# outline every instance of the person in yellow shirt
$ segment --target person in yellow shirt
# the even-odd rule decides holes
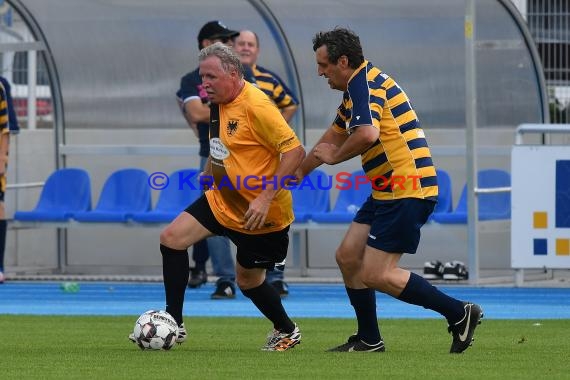
[[[196,288],[208,282],[208,276],[206,270],[206,262],[211,258],[212,268],[217,278],[215,291],[211,295],[211,299],[230,299],[235,298],[235,267],[229,240],[225,237],[216,236],[199,242],[193,246],[192,258],[194,262],[194,267],[190,273],[188,287]],[[200,170],[203,170],[209,155],[209,122],[210,114],[209,99],[203,89],[198,67],[181,78],[180,87],[176,94],[182,114],[190,128],[194,131],[199,141]],[[221,42],[229,46],[233,46],[233,39],[239,32],[228,28],[220,20],[213,20],[203,25],[198,34],[197,38],[198,46],[200,50],[216,42]]]
[[[288,231],[293,219],[292,198],[285,179],[291,177],[305,156],[304,148],[275,105],[261,90],[244,80],[243,69],[239,57],[232,49],[221,43],[216,43],[201,50],[199,57],[199,71],[203,86],[211,103],[210,122],[210,157],[203,174],[204,180],[213,179],[212,186],[202,197],[192,204],[161,232],[160,239],[167,312],[173,316],[181,328],[178,343],[187,339],[182,316],[185,289],[189,275],[188,248],[197,242],[214,235],[225,235],[237,246],[236,267],[237,286],[273,324],[273,330],[262,349],[269,351],[286,351],[301,342],[301,334],[297,325],[290,319],[283,306],[279,294],[265,279],[266,272],[285,259],[288,247]]]
[[[277,74],[261,66],[257,63],[260,52],[260,44],[259,39],[256,33],[250,30],[241,30],[239,34],[234,38],[234,49],[239,56],[244,67],[250,68],[254,80],[257,87],[263,91],[276,105],[287,122],[290,122],[297,110],[299,102],[294,94],[285,84]],[[275,266],[273,270],[267,272],[267,279],[269,283],[277,289],[281,297],[286,297],[289,293],[289,287],[284,279],[285,261]]]

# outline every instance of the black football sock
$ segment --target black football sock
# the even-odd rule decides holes
[[[288,316],[282,304],[281,299],[277,291],[265,281],[261,285],[255,288],[245,290],[241,289],[242,293],[251,300],[254,304],[269,320],[273,322],[274,328],[282,332],[289,333],[293,332],[295,326]]]
[[[5,247],[6,241],[7,225],[7,221],[5,220],[0,220],[0,271],[3,272],[4,270],[4,263]]]
[[[375,290],[370,288],[360,289],[354,289],[346,287],[346,291],[350,300],[351,304],[354,308],[358,324],[358,330],[357,334],[360,339],[369,344],[377,344],[381,339],[378,323],[376,309],[376,299]]]
[[[166,310],[177,322],[180,325],[183,321],[182,315],[185,292],[189,277],[189,259],[187,250],[180,250],[172,249],[161,244],[160,249],[162,255],[163,271],[163,278],[166,300]]]

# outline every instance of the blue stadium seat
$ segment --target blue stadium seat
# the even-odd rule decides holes
[[[479,220],[495,220],[510,219],[511,215],[511,193],[493,193],[489,194],[478,194]],[[449,213],[441,213],[433,215],[433,220],[439,223],[446,224],[463,224],[467,223],[467,190],[466,185],[464,185],[458,204],[455,210]],[[511,185],[510,174],[503,170],[495,169],[479,170],[478,177],[478,188],[508,187]]]
[[[89,174],[85,170],[76,168],[63,168],[55,171],[47,178],[35,208],[30,211],[16,211],[13,219],[21,221],[53,222],[62,221],[68,221],[73,213],[83,211],[87,211],[91,209],[91,186]]]
[[[198,175],[200,171],[197,169],[184,169],[176,171],[170,175],[170,183],[165,189],[161,190],[157,203],[154,209],[146,212],[139,212],[132,214],[132,220],[142,223],[169,223],[177,217],[184,209],[201,196],[202,192],[199,184]],[[190,184],[186,183],[188,180]]]
[[[300,223],[307,222],[311,217],[312,213],[317,212],[327,212],[330,208],[330,191],[329,189],[331,180],[325,172],[317,169],[313,171],[295,188],[291,190],[293,201],[293,207],[295,218],[295,222]]]
[[[355,185],[355,177],[365,175],[363,171],[359,170],[352,173],[349,179],[352,184],[349,189],[343,190],[339,190],[339,194],[334,207],[330,212],[316,212],[311,214],[311,219],[316,222],[325,223],[351,223],[356,213],[365,201],[371,194],[372,187],[370,183]],[[340,186],[346,186],[344,183]]]
[[[151,210],[151,194],[150,187],[148,183],[149,176],[145,170],[133,168],[128,168],[115,171],[108,177],[103,187],[96,207],[92,211],[78,212],[73,214],[73,219],[82,222],[126,222],[133,213]]]
[[[453,207],[452,194],[452,185],[450,175],[446,171],[441,169],[436,170],[437,175],[438,189],[438,201],[433,213],[430,217],[431,220],[435,214],[448,213],[452,212]]]

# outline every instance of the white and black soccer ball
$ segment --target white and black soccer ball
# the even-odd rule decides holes
[[[177,323],[171,315],[165,311],[161,310],[149,310],[142,314],[137,320],[135,324],[133,333],[137,344],[142,350],[148,349],[153,350],[170,350],[175,344],[179,331]]]

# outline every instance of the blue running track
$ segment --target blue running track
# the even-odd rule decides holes
[[[149,309],[162,309],[164,305],[164,292],[161,283],[97,283],[91,282],[79,283],[80,291],[76,293],[65,293],[60,288],[60,283],[52,282],[9,282],[0,286],[0,314],[65,315],[138,315]],[[486,319],[570,319],[570,288],[526,288],[452,287],[440,286],[442,290],[453,297],[478,303],[483,307]],[[294,317],[312,317],[353,318],[353,310],[348,301],[343,285],[339,284],[290,284],[290,296],[283,301],[289,314]],[[261,315],[249,300],[239,292],[235,300],[211,300],[209,296],[214,290],[214,286],[210,284],[198,289],[187,289],[184,314],[190,316],[234,316],[255,317]],[[378,318],[441,318],[435,312],[401,302],[383,294],[377,293]]]

